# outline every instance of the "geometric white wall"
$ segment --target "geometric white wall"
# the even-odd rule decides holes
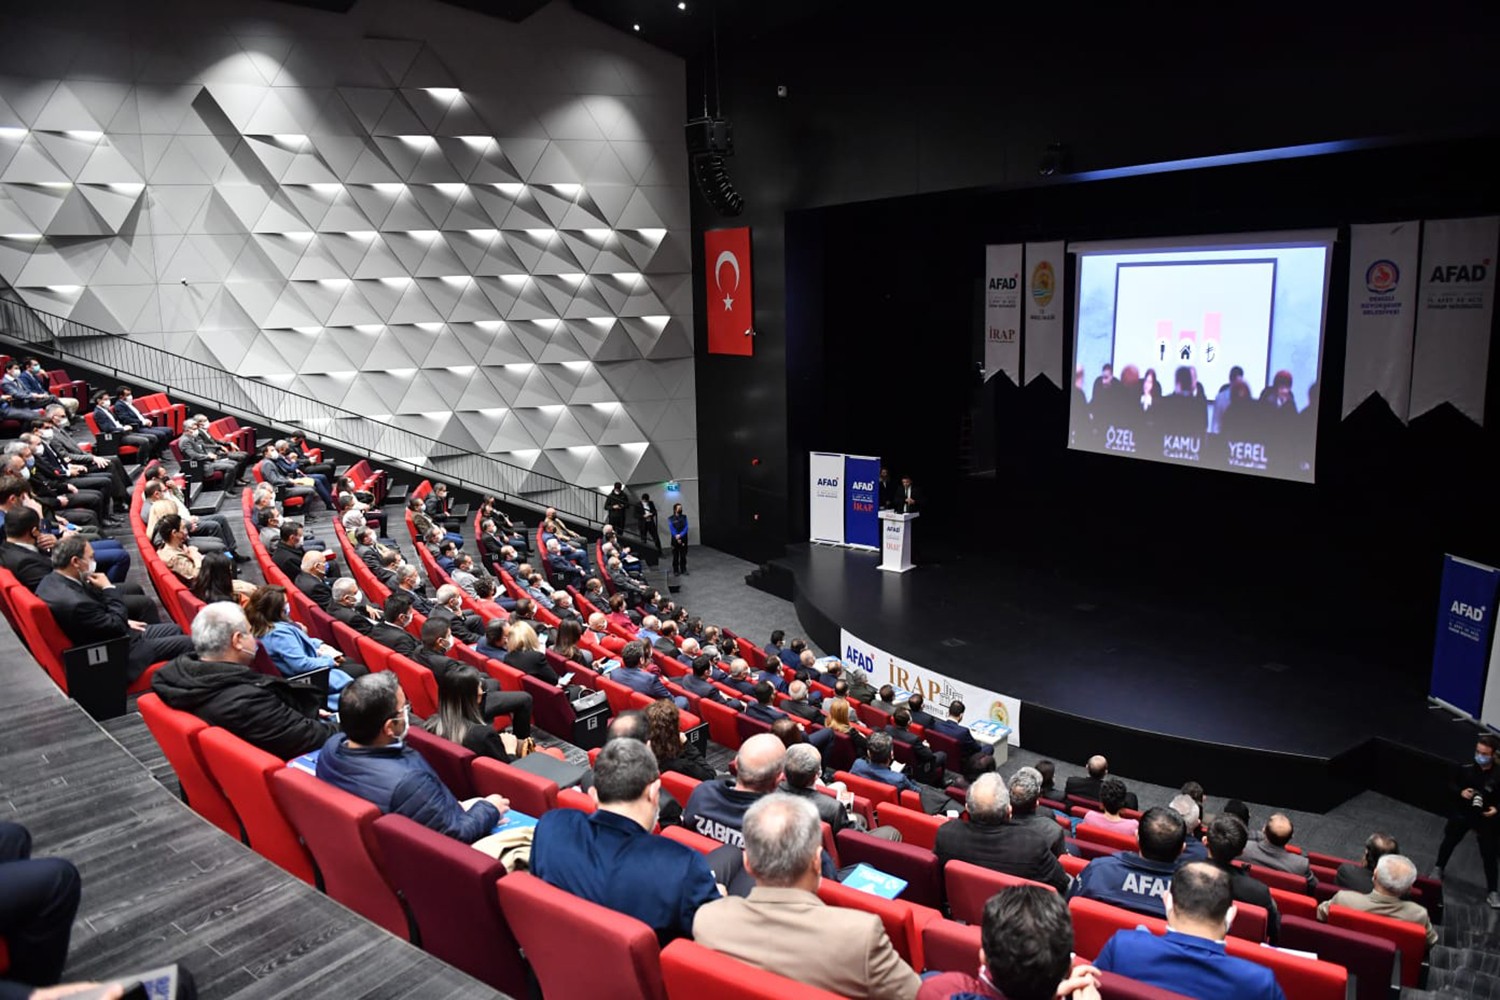
[[[329,15],[273,3],[227,4],[129,1],[7,10],[0,79],[0,272],[33,307],[113,331],[544,473],[587,486],[697,478],[689,228],[681,62],[555,3],[517,26],[425,0],[360,4],[349,15]]]

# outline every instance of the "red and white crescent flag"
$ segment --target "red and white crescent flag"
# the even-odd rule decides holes
[[[708,346],[709,354],[753,355],[753,309],[749,227],[705,231],[706,297]]]

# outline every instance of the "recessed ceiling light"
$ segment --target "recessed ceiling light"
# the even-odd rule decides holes
[[[633,30],[637,32],[641,31],[639,23],[635,23],[633,26]]]

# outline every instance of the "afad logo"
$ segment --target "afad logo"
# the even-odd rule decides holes
[[[1430,280],[1434,283],[1479,283],[1486,279],[1491,260],[1487,258],[1480,262],[1468,264],[1459,264],[1435,265]]]
[[[1031,293],[1035,305],[1039,308],[1046,308],[1053,299],[1055,292],[1055,273],[1051,262],[1043,260],[1034,268],[1031,280]]]
[[[836,487],[840,484],[838,478],[819,478],[816,484],[820,487]]]
[[[990,720],[1001,724],[1007,727],[1011,727],[1011,722],[1008,709],[1005,703],[999,700],[994,700],[989,707],[989,716]]]
[[[1368,291],[1375,294],[1387,294],[1392,292],[1397,288],[1400,278],[1400,272],[1398,267],[1392,260],[1382,259],[1372,263],[1367,270],[1365,278]]]

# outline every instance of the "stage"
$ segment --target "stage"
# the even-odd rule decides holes
[[[1080,763],[1093,753],[1107,753],[1116,772],[1169,786],[1200,779],[1214,794],[1323,812],[1366,787],[1426,808],[1440,808],[1445,793],[1444,766],[1468,757],[1476,729],[1426,705],[1427,663],[1391,664],[1341,650],[1331,628],[1315,641],[1318,610],[1308,607],[1304,621],[1284,612],[1258,627],[1252,617],[1216,614],[1211,600],[1166,600],[1149,588],[1091,585],[1058,567],[967,548],[921,550],[917,568],[905,575],[880,572],[876,553],[802,543],[772,563],[815,642],[829,652],[840,650],[840,628],[926,668],[1021,700],[1020,737],[1026,749]]]

